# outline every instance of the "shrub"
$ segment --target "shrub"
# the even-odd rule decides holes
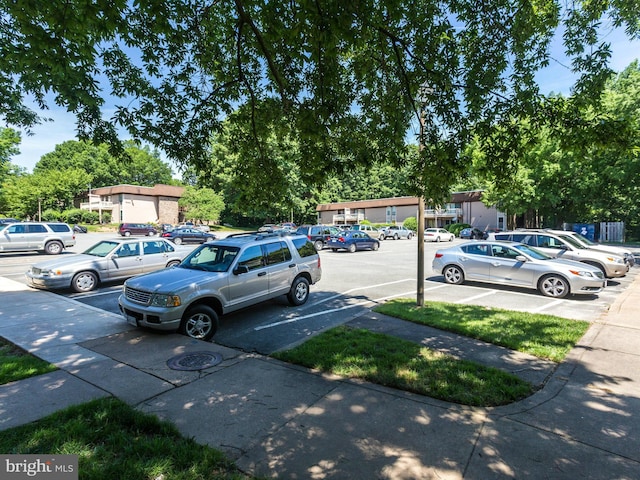
[[[469,228],[470,226],[469,224],[465,223],[454,223],[456,224],[452,224],[447,227],[447,230],[457,236],[459,236],[460,231],[465,228]]]
[[[410,230],[417,231],[418,226],[416,217],[410,217],[406,219],[405,219],[403,223],[404,227]]]

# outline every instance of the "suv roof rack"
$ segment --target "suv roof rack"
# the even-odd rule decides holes
[[[296,235],[301,235],[290,231],[284,230],[279,231],[271,232],[261,232],[257,231],[251,232],[244,232],[227,235],[225,238],[230,238],[251,237],[256,240],[273,237],[278,237]]]

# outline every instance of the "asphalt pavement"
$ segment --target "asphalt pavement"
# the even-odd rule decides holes
[[[0,276],[0,336],[60,368],[55,372],[0,386],[0,431],[36,420],[65,407],[105,396],[115,396],[138,409],[174,423],[184,435],[225,452],[246,473],[289,479],[500,479],[504,478],[591,479],[640,479],[640,321],[640,275],[636,277],[605,314],[594,319],[591,328],[559,366],[501,348],[424,327],[419,327],[368,312],[350,322],[354,325],[399,336],[463,357],[489,364],[522,376],[541,388],[535,394],[519,402],[495,408],[479,408],[457,405],[364,382],[344,379],[210,343],[192,340],[180,335],[146,331],[128,326],[121,317],[46,291],[35,291],[20,283]]]

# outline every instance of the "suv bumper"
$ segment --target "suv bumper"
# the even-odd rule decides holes
[[[127,323],[134,326],[141,326],[159,330],[170,331],[175,331],[179,328],[184,309],[183,307],[168,308],[144,306],[128,301],[122,294],[118,300],[119,308]]]

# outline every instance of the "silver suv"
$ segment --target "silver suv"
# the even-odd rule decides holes
[[[609,245],[605,245],[591,241],[591,240],[577,232],[572,231],[554,230],[548,230],[552,233],[568,235],[576,241],[586,247],[590,249],[605,252],[623,257],[626,263],[632,268],[635,264],[635,258],[631,250],[622,247]]]
[[[33,251],[42,251],[48,254],[59,254],[66,248],[75,246],[75,235],[73,230],[67,223],[53,222],[20,222],[9,224],[0,231],[0,252]]]
[[[576,241],[568,232],[554,233],[547,231],[523,229],[509,232],[489,233],[489,240],[512,241],[526,244],[535,247],[539,250],[553,257],[573,260],[582,262],[599,268],[607,278],[615,278],[625,276],[629,269],[628,265],[621,256],[589,249]]]
[[[252,232],[233,235],[201,245],[183,260],[178,266],[134,277],[125,282],[123,293],[119,298],[119,308],[129,324],[164,330],[176,330],[192,338],[204,340],[210,340],[217,330],[219,316],[286,294],[290,303],[295,306],[305,304],[309,295],[309,285],[318,282],[322,276],[320,258],[313,244],[306,236],[293,234],[287,235]]]

